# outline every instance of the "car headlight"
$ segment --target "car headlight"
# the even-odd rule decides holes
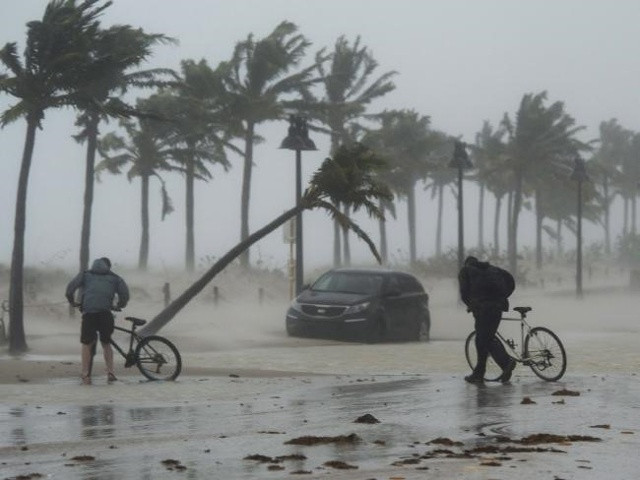
[[[359,313],[365,311],[369,308],[370,304],[370,302],[364,302],[359,304],[353,305],[349,307],[345,310],[345,314],[352,314]]]
[[[290,308],[292,309],[302,313],[302,305],[296,300],[295,300],[291,303]]]

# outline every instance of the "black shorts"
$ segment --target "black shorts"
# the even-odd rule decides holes
[[[89,313],[82,314],[81,335],[80,339],[82,344],[91,344],[96,341],[98,332],[101,343],[109,343],[114,329],[114,318],[111,312],[108,311]]]

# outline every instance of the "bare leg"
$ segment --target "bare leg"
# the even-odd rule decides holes
[[[89,344],[82,344],[81,352],[82,372],[83,383],[90,383],[91,370],[92,358],[92,349],[96,342]]]
[[[110,343],[102,343],[103,354],[106,366],[108,376],[114,376],[113,350]]]

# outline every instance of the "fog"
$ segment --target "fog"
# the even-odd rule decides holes
[[[330,48],[342,33],[352,42],[359,34],[379,64],[379,73],[396,70],[396,90],[371,105],[371,112],[390,108],[410,108],[431,117],[433,127],[472,143],[485,118],[497,125],[505,112],[514,115],[523,94],[547,90],[549,101],[564,101],[567,112],[586,128],[583,140],[596,138],[599,122],[616,117],[624,128],[640,131],[640,98],[637,94],[640,60],[631,50],[640,43],[640,3],[633,1],[418,1],[328,0],[322,2],[285,0],[203,1],[116,0],[103,16],[102,25],[126,23],[153,33],[163,33],[181,41],[178,46],[160,46],[147,66],[179,68],[180,60],[205,58],[211,66],[230,57],[234,45],[251,33],[260,39],[284,19],[294,22],[312,43],[305,66],[320,47]],[[25,260],[27,265],[68,268],[77,266],[81,223],[85,147],[73,142],[75,116],[72,111],[50,111],[37,135],[29,184]],[[139,186],[136,180],[129,184],[124,176],[104,175],[96,186],[90,256],[109,255],[120,268],[135,265],[139,246]],[[214,179],[196,185],[196,262],[203,264],[225,252],[239,240],[241,161],[231,153],[232,169],[227,173],[214,166]],[[256,230],[294,204],[294,152],[277,149],[288,128],[284,121],[257,127],[265,142],[255,148],[250,218],[250,230]],[[184,179],[167,175],[167,186],[176,210],[161,223],[159,185],[152,183],[150,265],[157,269],[184,265]],[[0,263],[10,264],[16,187],[26,124],[21,120],[0,130]],[[0,43],[15,41],[23,48],[27,21],[41,18],[46,0],[4,0],[0,5]],[[305,213],[304,241],[307,266],[318,267],[332,262],[332,225],[323,212]],[[434,254],[436,204],[417,186],[418,257]],[[252,248],[252,262],[283,270],[289,250],[278,231]],[[397,219],[389,219],[389,243],[392,260],[402,262],[408,257],[405,202],[400,202]],[[477,191],[467,182],[465,221],[466,245],[477,243]],[[312,136],[319,151],[303,153],[303,175],[306,180],[328,154],[328,140],[316,133]],[[444,247],[453,247],[456,241],[455,203],[449,191],[444,232]],[[519,245],[532,245],[534,238],[531,213],[523,212]],[[353,239],[350,245],[355,263],[372,262],[367,246]],[[586,241],[602,241],[602,228],[588,223],[584,226]],[[354,217],[377,242],[377,225],[360,213]],[[614,204],[613,236],[621,232],[620,205]],[[491,241],[492,220],[485,223],[485,242]],[[493,219],[493,200],[486,204],[486,218]],[[4,111],[13,101],[2,95],[0,106]],[[575,238],[567,233],[564,244],[571,249]],[[116,128],[114,121],[100,129],[104,134]]]

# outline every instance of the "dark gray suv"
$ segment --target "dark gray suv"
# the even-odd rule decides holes
[[[386,270],[341,268],[328,271],[295,299],[286,313],[286,330],[290,336],[308,336],[338,337],[371,343],[387,340],[406,340],[429,341],[431,322],[428,303],[429,297],[420,283],[414,276],[403,272]]]

